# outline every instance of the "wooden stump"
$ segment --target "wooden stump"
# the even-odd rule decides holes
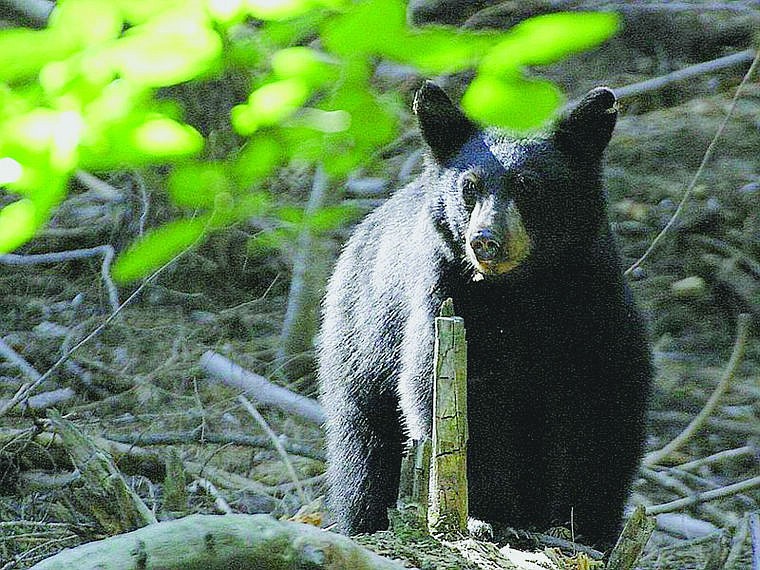
[[[435,319],[434,411],[433,416],[433,447],[430,484],[430,507],[428,515],[428,524],[431,534],[444,535],[466,533],[468,510],[466,452],[466,444],[468,439],[466,393],[467,387],[466,369],[467,365],[465,332],[463,318],[453,316],[451,301],[447,300],[440,311],[445,315]]]

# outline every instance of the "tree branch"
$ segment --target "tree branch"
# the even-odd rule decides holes
[[[702,427],[717,405],[720,399],[729,387],[743,356],[751,321],[750,314],[743,313],[738,316],[736,337],[732,353],[722,377],[708,400],[700,412],[678,436],[661,449],[647,454],[642,461],[644,465],[651,466],[660,462],[666,458],[674,451],[680,447],[694,435]]]

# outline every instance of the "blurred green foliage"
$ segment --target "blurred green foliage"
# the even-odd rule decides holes
[[[327,208],[305,217],[302,211],[279,207],[267,188],[267,176],[293,160],[322,161],[329,176],[342,178],[395,136],[402,106],[398,97],[377,94],[371,83],[374,66],[381,59],[412,66],[423,76],[451,73],[477,67],[477,75],[463,98],[463,107],[473,119],[521,131],[544,123],[563,101],[554,84],[525,77],[525,66],[551,63],[572,53],[595,46],[614,33],[619,21],[613,14],[560,13],[529,19],[505,33],[462,31],[443,27],[409,28],[403,0],[59,0],[45,30],[7,29],[0,31],[0,185],[15,199],[0,210],[0,253],[11,251],[30,240],[66,196],[69,178],[79,169],[99,171],[173,163],[167,187],[174,204],[188,209],[188,217],[149,231],[120,256],[113,268],[116,279],[127,280],[143,276],[215,230],[255,216],[272,215],[285,222],[284,227],[323,231],[341,225],[351,213],[345,208]],[[241,150],[220,161],[204,158],[205,137],[183,121],[178,105],[158,95],[162,88],[219,77],[231,70],[242,72],[249,80],[249,98],[232,109],[229,120],[236,133],[248,140]],[[298,233],[280,229],[258,243],[271,245]]]

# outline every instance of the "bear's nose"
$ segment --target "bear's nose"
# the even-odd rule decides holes
[[[482,229],[474,234],[470,241],[470,245],[475,255],[479,261],[490,261],[496,258],[501,247],[499,242],[495,238],[492,232],[487,229]]]

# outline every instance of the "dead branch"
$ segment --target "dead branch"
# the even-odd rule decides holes
[[[127,533],[66,550],[35,565],[32,570],[67,570],[74,567],[80,570],[139,568],[162,568],[167,570],[190,568],[278,568],[295,570],[304,568],[338,570],[401,570],[401,565],[371,552],[344,536],[321,530],[306,524],[277,520],[268,515],[248,515],[233,514],[225,516],[193,515],[177,520],[158,523]]]
[[[758,449],[752,445],[748,445],[737,448],[723,451],[695,460],[678,465],[676,468],[683,471],[690,471],[701,467],[722,461],[725,459],[757,454]]]
[[[684,194],[675,211],[667,223],[655,238],[641,257],[623,273],[628,276],[643,263],[673,226],[683,210],[686,204],[690,199],[694,189],[706,165],[712,156],[714,149],[735,109],[743,89],[748,82],[760,62],[760,49],[754,53],[754,58],[748,70],[737,88],[732,100],[728,111],[707,148],[699,166],[691,180]]]
[[[751,315],[743,313],[738,316],[736,338],[731,356],[721,379],[703,408],[687,427],[670,442],[659,450],[647,454],[642,461],[644,465],[651,466],[661,462],[690,439],[704,424],[707,419],[713,412],[721,398],[728,388],[742,359],[751,323]]]
[[[195,430],[183,432],[171,432],[148,434],[105,434],[107,439],[133,445],[150,446],[188,444],[199,443],[204,444],[236,445],[275,450],[274,445],[270,438],[259,436],[252,436],[241,434],[216,434]],[[277,440],[287,453],[322,461],[326,460],[324,452],[303,444],[286,440],[278,437]]]
[[[120,305],[99,325],[75,345],[64,353],[48,370],[32,383],[23,385],[10,400],[0,406],[0,417],[4,416],[15,406],[29,398],[34,391],[60,367],[65,364],[74,353],[104,330],[112,321],[118,317],[122,310],[141,294],[142,290],[156,279],[163,271],[195,246],[195,242],[180,252],[146,278],[124,302]],[[8,255],[0,256],[0,261]]]
[[[233,511],[229,504],[213,483],[203,478],[197,478],[189,487],[190,492],[197,493],[200,489],[213,498],[216,509],[221,513],[226,514],[232,514]]]
[[[681,480],[670,474],[658,472],[642,466],[640,473],[646,479],[677,495],[684,497],[693,495],[695,491]],[[722,509],[716,508],[708,504],[700,505],[708,516],[723,527],[729,526],[734,522]]]
[[[309,502],[305,495],[303,487],[292,463],[289,458],[287,453],[274,432],[255,406],[244,396],[240,395],[237,399],[263,430],[274,446],[277,452],[280,456],[291,479],[294,484],[300,499],[303,504]]]
[[[50,412],[49,417],[51,425],[61,439],[63,444],[80,476],[78,480],[72,484],[73,490],[71,497],[80,510],[93,516],[108,534],[116,534],[133,530],[156,522],[156,518],[134,491],[126,483],[121,473],[115,465],[112,457],[97,446],[94,441],[77,428],[73,423],[63,419],[57,412]]]
[[[614,89],[615,94],[619,98],[633,97],[648,92],[656,91],[674,83],[682,81],[706,74],[711,73],[752,61],[756,54],[755,49],[748,49],[740,52],[683,68],[668,74]]]
[[[262,376],[246,370],[223,356],[211,351],[207,351],[202,355],[200,363],[201,368],[208,373],[210,377],[232,387],[243,391],[261,404],[274,406],[320,425],[324,422],[324,412],[321,405],[315,400],[295,393],[283,387],[275,385]]]
[[[734,484],[707,491],[695,493],[694,495],[662,504],[647,507],[646,511],[648,515],[654,515],[677,510],[716,499],[735,495],[755,488],[760,487],[760,475]]]
[[[0,255],[0,263],[21,266],[52,263],[59,263],[76,259],[80,259],[103,255],[103,260],[101,267],[101,275],[108,294],[112,311],[117,311],[119,306],[118,292],[110,274],[110,269],[115,253],[112,245],[106,244],[90,248],[64,251],[51,253],[26,255],[10,254]]]
[[[35,381],[42,375],[27,361],[12,348],[0,337],[0,355],[10,362],[14,366],[24,375],[30,380]]]
[[[751,513],[749,516],[749,525],[751,542],[752,560],[752,570],[760,570],[760,519],[757,513]]]
[[[76,394],[73,389],[68,387],[40,393],[27,399],[20,408],[21,413],[25,413],[28,411],[42,411],[72,399]],[[8,400],[0,400],[1,405]]]
[[[88,172],[79,169],[75,174],[77,181],[87,188],[97,199],[108,202],[117,202],[122,200],[122,194],[112,186],[104,181]]]

